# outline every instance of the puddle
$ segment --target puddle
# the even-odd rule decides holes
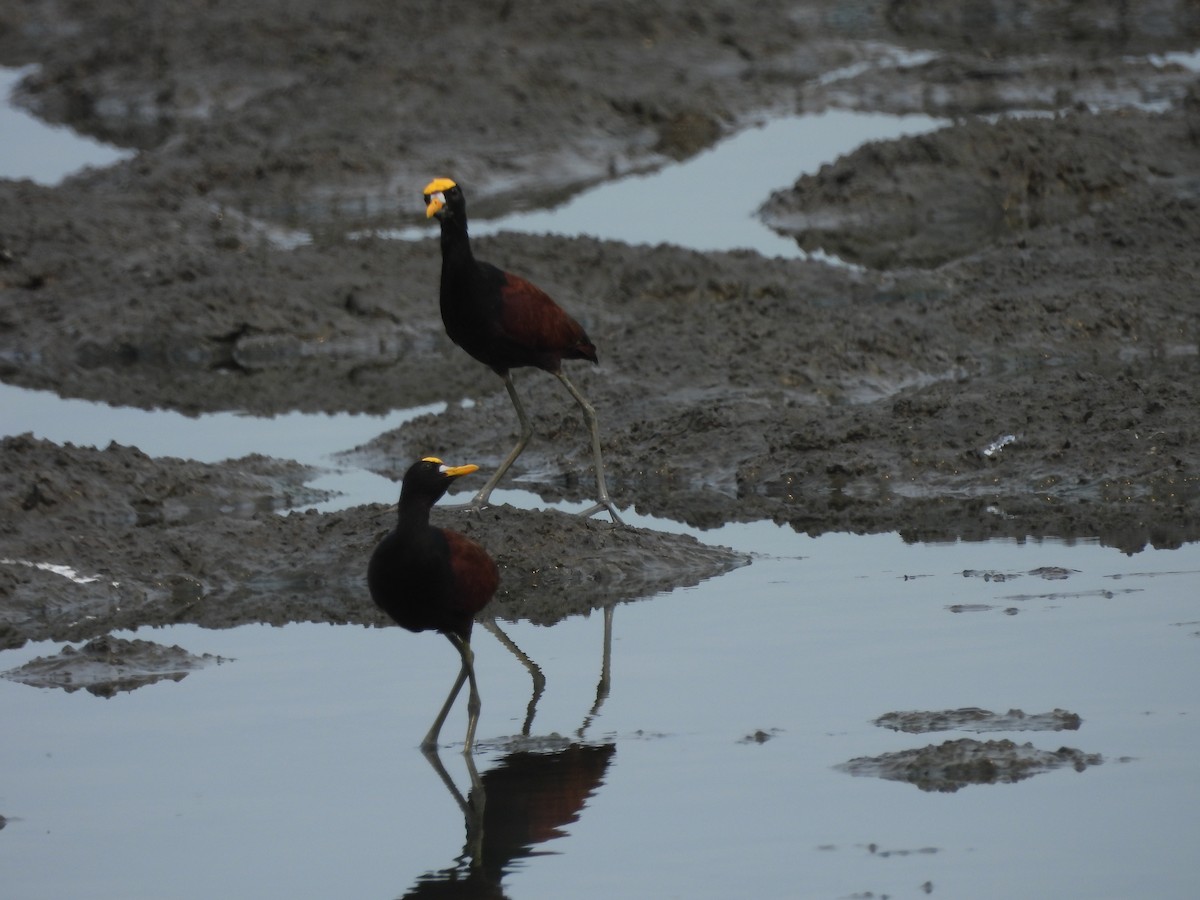
[[[123,150],[79,134],[64,126],[48,125],[13,104],[11,98],[13,90],[29,70],[0,67],[0,134],[4,135],[3,161],[0,165],[0,176],[12,179],[26,178],[43,185],[54,186],[70,175],[88,166],[103,167],[133,156],[132,152]]]
[[[837,263],[836,258],[800,250],[793,239],[775,233],[758,219],[757,208],[769,194],[870,140],[888,140],[931,131],[947,123],[924,115],[897,116],[832,109],[817,114],[785,117],[743,130],[684,163],[598,185],[554,209],[514,213],[500,218],[472,220],[472,234],[479,236],[505,231],[586,235],[635,244],[667,242],[699,251],[752,249],[768,256],[810,256]],[[101,167],[129,158],[132,154],[61,127],[46,125],[8,101],[0,104],[0,131],[6,135],[6,151],[0,177],[27,178],[52,186],[85,166]],[[419,199],[414,192],[411,226],[372,232],[380,236],[401,239],[426,239],[437,232],[421,219]],[[286,250],[310,242],[307,232],[258,223],[265,237]],[[0,68],[0,95],[7,99],[26,70]],[[653,197],[671,197],[668,205],[646,201]],[[250,221],[242,212],[233,211],[229,214]]]
[[[309,483],[315,490],[335,492],[340,495],[326,502],[304,505],[324,512],[360,504],[393,500],[397,490],[394,482],[366,470],[337,463],[334,454],[355,447],[422,414],[442,410],[446,404],[435,404],[381,415],[308,413],[294,412],[268,418],[231,413],[212,413],[191,417],[169,410],[145,410],[62,398],[52,392],[32,390],[0,383],[0,436],[28,433],[55,442],[103,448],[113,441],[138,448],[148,455],[216,462],[257,453],[298,462],[324,471]]]
[[[103,448],[113,442],[136,447],[148,455],[210,462],[237,459],[253,454],[294,461],[320,470],[306,485],[315,491],[333,494],[328,500],[304,503],[302,508],[330,512],[368,503],[395,502],[399,486],[388,478],[347,463],[343,454],[418,416],[445,409],[444,402],[379,415],[294,412],[268,418],[228,412],[187,416],[171,410],[118,407],[0,383],[0,437],[27,433],[56,443]],[[577,513],[590,505],[588,501],[547,503],[529,491],[499,487],[493,494],[494,502],[528,508],[551,508]]]
[[[751,249],[767,256],[799,257],[806,255],[792,239],[775,233],[758,218],[757,209],[773,191],[790,185],[803,174],[815,172],[823,165],[871,140],[889,140],[942,128],[944,121],[921,115],[897,116],[830,109],[822,113],[782,118],[739,132],[690,160],[649,174],[631,176],[587,190],[555,209],[515,213],[491,220],[472,218],[471,227],[473,237],[505,231],[583,235],[635,244],[668,243],[699,251]],[[424,223],[374,234],[397,239],[429,238],[437,233],[434,226]],[[414,193],[413,220],[420,220],[420,206]],[[816,258],[837,261],[822,254],[806,254]]]
[[[1200,72],[1200,50],[1184,51],[1159,54],[1150,54],[1147,58],[1154,65],[1160,68],[1164,68],[1172,66],[1178,66],[1192,72]]]

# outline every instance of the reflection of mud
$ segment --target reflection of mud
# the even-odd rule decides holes
[[[777,736],[781,730],[777,728],[772,728],[766,730],[758,729],[740,739],[738,743],[745,744],[763,744]]]
[[[0,673],[0,677],[37,687],[55,687],[64,689],[68,693],[83,689],[96,696],[111,697],[119,692],[130,691],[165,679],[180,681],[194,670],[227,660],[208,654],[194,655],[177,646],[168,647],[144,640],[129,640],[105,636],[90,641],[79,650],[67,645],[54,657],[38,657],[19,667]]]
[[[1078,570],[1069,569],[1055,566],[1046,566],[1037,568],[1026,573],[1008,573],[991,570],[986,571],[970,569],[963,570],[962,575],[966,578],[979,578],[987,582],[1003,582],[1026,575],[1041,578],[1045,580],[1065,580],[1073,574],[1077,574]]]
[[[1078,730],[1082,721],[1078,714],[1059,709],[1040,714],[1028,714],[1014,708],[1004,715],[972,707],[941,711],[900,711],[887,713],[874,720],[874,724],[896,731],[915,733],[956,730],[980,733],[999,731],[1047,731]]]
[[[988,612],[998,608],[991,605],[985,604],[953,604],[946,607],[948,611],[957,614],[975,612]],[[1015,607],[1008,607],[1003,610],[1004,614],[1012,616],[1019,614],[1020,611]]]
[[[850,760],[834,768],[852,775],[871,776],[910,783],[925,791],[953,792],[972,784],[1014,783],[1067,765],[1081,772],[1088,767],[1101,764],[1102,756],[1064,747],[1052,752],[1038,749],[1029,743],[1019,745],[1009,740],[993,740],[985,742],[964,738],[922,748]]]
[[[853,775],[866,775],[911,783],[926,791],[953,792],[969,784],[1013,783],[1069,764],[1078,771],[1103,762],[1100,756],[1065,747],[1053,752],[1038,749],[1029,743],[1019,745],[1010,740],[991,740],[984,742],[964,738],[930,746],[871,757],[856,758],[834,767]],[[1001,714],[973,707],[939,711],[900,711],[887,713],[874,720],[874,724],[893,730],[912,734],[955,730],[974,732],[1079,730],[1082,720],[1078,714],[1059,709],[1039,714],[1027,714],[1017,708]]]

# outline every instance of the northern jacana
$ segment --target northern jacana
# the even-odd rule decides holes
[[[449,695],[421,745],[426,750],[434,748],[445,719],[465,681],[469,680],[468,719],[464,753],[470,753],[481,706],[475,677],[470,639],[475,615],[491,601],[499,582],[498,567],[481,545],[461,534],[429,524],[430,511],[455,479],[478,470],[478,465],[450,466],[431,456],[411,465],[404,477],[399,501],[397,526],[375,548],[368,566],[368,585],[373,601],[403,628],[415,632],[430,630],[441,632],[452,642],[461,656],[461,668]]]
[[[622,523],[606,485],[596,411],[561,370],[564,358],[597,362],[596,348],[581,325],[542,290],[527,280],[475,259],[470,245],[466,207],[462,189],[451,179],[439,178],[426,185],[423,194],[427,217],[436,217],[440,223],[442,263],[440,282],[440,310],[448,336],[460,347],[501,376],[519,418],[521,431],[517,444],[472,501],[472,506],[484,506],[494,488],[527,445],[533,430],[513,383],[512,368],[536,367],[557,376],[580,407],[591,434],[598,497],[596,504],[582,513],[587,516],[606,509],[615,523]]]

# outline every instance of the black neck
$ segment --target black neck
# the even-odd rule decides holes
[[[465,214],[461,214],[449,221],[442,221],[441,226],[441,250],[444,261],[452,259],[458,262],[466,260],[474,260],[470,244]]]
[[[398,526],[400,530],[406,530],[419,529],[428,526],[431,508],[436,499],[432,501],[426,496],[406,496],[402,494],[399,502],[398,517]]]

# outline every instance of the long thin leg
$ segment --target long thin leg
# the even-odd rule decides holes
[[[464,745],[463,754],[470,754],[473,746],[475,733],[481,708],[481,701],[479,696],[473,664],[474,655],[468,641],[451,632],[446,634],[459,651],[469,683],[469,694],[467,707],[468,713],[468,725]]]
[[[460,653],[462,663],[459,673],[447,699],[421,745],[422,749],[427,751],[436,748],[438,736],[450,709],[465,682],[469,680],[470,690],[468,701],[468,726],[463,753],[470,753],[481,707],[473,665],[473,654],[468,641],[453,633],[446,633],[447,637]]]
[[[607,510],[615,523],[624,525],[609,495],[606,484],[599,433],[598,421],[593,407],[561,371],[555,373],[581,408],[591,436],[598,495],[596,504],[581,515],[589,516],[602,510]]]
[[[526,718],[521,731],[522,736],[529,736],[536,711],[537,704],[544,691],[546,680],[539,666],[519,648],[505,632],[492,620],[484,620],[481,624],[520,661],[530,674],[533,681],[533,692],[527,708]]]
[[[485,506],[491,493],[501,479],[526,447],[533,433],[533,429],[515,387],[511,372],[505,374],[505,386],[518,416],[521,432],[517,443],[509,454],[489,480],[480,490],[471,502],[470,506],[479,507]]]
[[[422,750],[428,751],[436,748],[438,735],[445,720],[464,683],[466,682],[470,668],[467,658],[459,648],[459,652],[462,657],[462,664],[454,685],[429,731],[420,745]],[[457,635],[446,634],[457,649],[461,640]],[[473,684],[473,671],[470,671],[471,676]]]

